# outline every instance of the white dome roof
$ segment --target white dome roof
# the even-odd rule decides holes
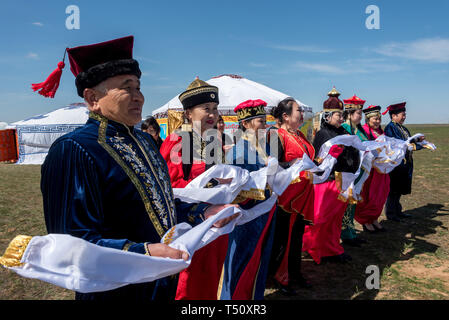
[[[231,114],[234,114],[233,109],[240,103],[250,99],[261,99],[267,102],[267,107],[268,111],[282,100],[288,96],[288,95],[251,80],[235,75],[223,75],[214,77],[206,81],[208,84],[216,86],[219,88],[219,104],[218,109],[223,112],[227,111]],[[178,97],[180,93],[167,103],[161,107],[153,111],[152,114],[156,116],[164,113],[169,109],[177,109],[182,110],[182,105]],[[312,109],[297,99],[298,104],[306,108]]]

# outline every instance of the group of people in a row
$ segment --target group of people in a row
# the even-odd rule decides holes
[[[360,165],[359,150],[353,147],[333,146],[329,153],[338,160],[328,179],[323,183],[312,185],[311,173],[301,172],[300,177],[279,197],[276,210],[265,216],[238,228],[227,237],[223,237],[196,253],[191,266],[181,273],[177,299],[209,299],[214,298],[218,287],[218,298],[263,298],[264,281],[269,273],[284,294],[295,294],[292,283],[305,287],[311,286],[301,273],[301,251],[307,252],[318,264],[325,261],[346,262],[352,260],[340,243],[340,239],[346,245],[359,247],[367,241],[358,237],[354,224],[354,219],[362,225],[364,231],[371,233],[387,231],[378,221],[387,200],[387,219],[398,221],[407,215],[402,212],[399,200],[401,195],[410,193],[412,168],[411,152],[407,152],[406,159],[391,174],[383,173],[373,167],[363,189],[362,196],[363,201],[346,200],[341,198],[341,172],[355,173]],[[220,139],[223,144],[232,143],[224,151],[230,163],[254,171],[264,167],[269,156],[275,156],[284,168],[306,155],[320,165],[317,153],[325,142],[339,135],[356,135],[361,141],[374,140],[383,134],[406,141],[411,135],[403,125],[406,112],[404,102],[387,107],[391,120],[383,132],[381,125],[381,107],[372,105],[364,109],[365,101],[356,96],[341,101],[337,90],[333,88],[328,94],[329,98],[323,104],[320,127],[311,144],[300,129],[304,122],[304,111],[294,98],[286,98],[270,111],[277,123],[272,126],[266,125],[266,103],[262,100],[250,100],[242,102],[235,109],[243,135],[238,140],[226,137]],[[183,141],[179,132],[171,135],[161,144],[160,151],[167,163],[173,187],[183,187],[207,169],[204,159],[186,170],[186,163],[172,163],[172,150],[177,149],[177,159],[182,158],[182,152],[187,152],[186,148],[193,148],[189,153],[202,155],[208,142],[204,138],[204,132],[214,126],[223,136],[224,120],[218,113],[218,89],[196,78],[186,92],[196,90],[202,94],[196,105],[184,105],[186,117],[193,143],[182,148],[174,148]],[[252,268],[253,274],[244,273],[256,251],[258,242],[264,243],[265,256],[260,255],[258,262],[260,268]],[[155,118],[149,117],[141,127],[159,141],[160,129]],[[269,190],[265,190],[266,195],[259,199],[257,194],[241,200],[238,205],[248,208],[269,197]],[[276,152],[270,152],[271,135],[278,139]],[[252,290],[243,290],[247,295],[243,295],[241,282],[251,282]],[[266,128],[266,145],[260,145],[260,133]],[[209,296],[204,287],[204,282],[213,284]],[[251,153],[256,153],[256,164],[249,161]],[[243,162],[237,162],[237,154],[244,154]],[[217,184],[230,182],[217,180]],[[361,124],[365,113],[365,125]],[[414,143],[415,150],[421,147]],[[212,93],[214,98],[204,93]],[[199,291],[195,289],[201,283]]]
[[[218,124],[219,89],[196,78],[179,97],[184,110],[185,123],[161,143],[160,139],[135,128],[140,121],[144,99],[140,86],[141,73],[138,62],[132,58],[133,36],[96,44],[66,49],[79,96],[83,98],[90,112],[88,121],[84,126],[56,140],[51,147],[42,168],[41,185],[47,232],[68,234],[101,246],[153,256],[188,260],[188,254],[160,241],[174,225],[184,222],[196,226],[230,205],[248,209],[267,200],[273,192],[270,188],[249,190],[238,195],[232,204],[212,205],[205,203],[192,204],[175,199],[172,188],[183,188],[213,165],[196,159],[204,159],[208,142],[202,138],[202,133]],[[362,203],[348,203],[340,198],[339,184],[341,172],[355,172],[359,165],[358,151],[354,148],[334,145],[329,152],[337,161],[329,178],[321,184],[313,184],[311,174],[304,171],[291,183],[270,211],[245,224],[239,225],[229,234],[223,235],[193,254],[190,266],[178,275],[169,276],[152,282],[134,284],[104,292],[76,293],[76,299],[86,300],[123,299],[263,299],[267,279],[273,279],[286,294],[295,294],[291,284],[310,286],[301,274],[301,251],[307,251],[316,262],[329,261],[346,262],[350,259],[339,242],[341,237],[347,244],[360,245],[353,224],[354,218],[371,231],[383,228],[377,221],[387,196],[387,218],[395,220],[401,217],[400,195],[410,193],[412,166],[411,152],[390,176],[372,170],[370,178],[365,184]],[[266,127],[266,103],[261,100],[243,101],[235,110],[243,133],[238,141],[234,141],[215,159],[254,171],[264,167],[271,157],[276,157],[280,165],[287,168],[306,155],[318,163],[317,153],[325,142],[338,135],[353,134],[363,139],[374,139],[381,134],[379,106],[362,109],[364,101],[354,96],[343,103],[334,89],[324,103],[320,130],[316,134],[312,144],[299,129],[304,121],[304,111],[293,98],[284,99],[271,111],[278,125],[268,128],[266,136],[279,141],[277,151],[260,145],[257,135]],[[385,134],[404,140],[411,136],[403,124],[405,117],[405,103],[388,107],[392,121],[385,129]],[[214,223],[217,228],[225,226],[237,216],[233,215]],[[231,179],[212,179],[209,187],[229,183]],[[361,126],[362,111],[366,114],[367,125]],[[251,153],[256,153],[257,162],[247,161]]]

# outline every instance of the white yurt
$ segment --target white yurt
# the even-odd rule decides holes
[[[68,133],[85,124],[88,119],[88,110],[84,103],[74,103],[58,109],[46,114],[39,115],[20,121],[11,124],[9,128],[16,129],[17,139],[19,152],[17,164],[42,164],[52,143],[61,136]]]
[[[222,116],[225,123],[225,132],[230,134],[238,128],[238,124],[237,117],[233,110],[240,103],[250,99],[261,99],[267,102],[267,113],[282,100],[290,95],[286,94],[268,87],[264,85],[237,75],[226,74],[214,77],[206,81],[208,84],[219,87],[219,114]],[[161,138],[165,139],[167,135],[171,133],[169,129],[168,120],[168,113],[170,110],[177,111],[183,111],[182,105],[178,97],[181,92],[168,102],[159,108],[153,111],[152,114],[157,120],[161,128]],[[311,120],[313,116],[312,108],[298,100],[295,101],[306,110],[305,117],[306,120],[301,130],[308,135],[311,130]],[[271,116],[267,116],[267,124],[274,124],[274,118]]]

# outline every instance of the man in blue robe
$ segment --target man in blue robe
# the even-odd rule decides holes
[[[79,96],[83,97],[90,112],[88,121],[84,126],[56,140],[51,147],[41,170],[41,187],[46,225],[48,233],[62,233],[78,237],[98,245],[148,255],[188,260],[188,254],[160,242],[163,235],[174,225],[184,221],[195,225],[221,210],[224,206],[211,206],[203,203],[194,205],[181,202],[174,197],[166,164],[159,152],[155,141],[150,135],[134,128],[140,121],[144,98],[140,90],[140,80],[141,72],[137,61],[132,58],[133,36],[96,44],[67,49],[72,71],[76,78],[76,85]],[[153,282],[130,285],[106,292],[86,293],[76,293],[75,298],[79,300],[124,300],[174,299],[177,277],[171,276]],[[218,221],[216,226],[221,227],[233,218]]]
[[[413,167],[412,151],[407,150],[404,160],[392,171],[390,173],[390,191],[386,203],[386,215],[389,220],[398,221],[402,218],[410,217],[410,215],[402,212],[402,206],[400,203],[400,199],[402,195],[411,194]],[[384,113],[389,112],[391,120],[387,125],[384,130],[385,135],[391,137],[405,141],[411,137],[411,135],[409,131],[403,124],[406,118],[406,113],[405,102],[396,104],[390,105]],[[411,141],[414,150],[418,150],[422,149],[422,146],[416,143],[425,139],[422,137],[417,141]]]

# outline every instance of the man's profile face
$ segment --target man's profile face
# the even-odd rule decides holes
[[[133,126],[139,123],[142,119],[141,115],[144,102],[144,97],[140,90],[140,80],[134,75],[121,75],[109,78],[101,83],[98,87],[99,92],[97,105],[94,111],[99,111],[104,116],[109,119],[129,126]]]
[[[403,124],[405,122],[406,118],[406,113],[407,112],[403,111],[397,114],[392,115],[392,120],[400,124]]]

